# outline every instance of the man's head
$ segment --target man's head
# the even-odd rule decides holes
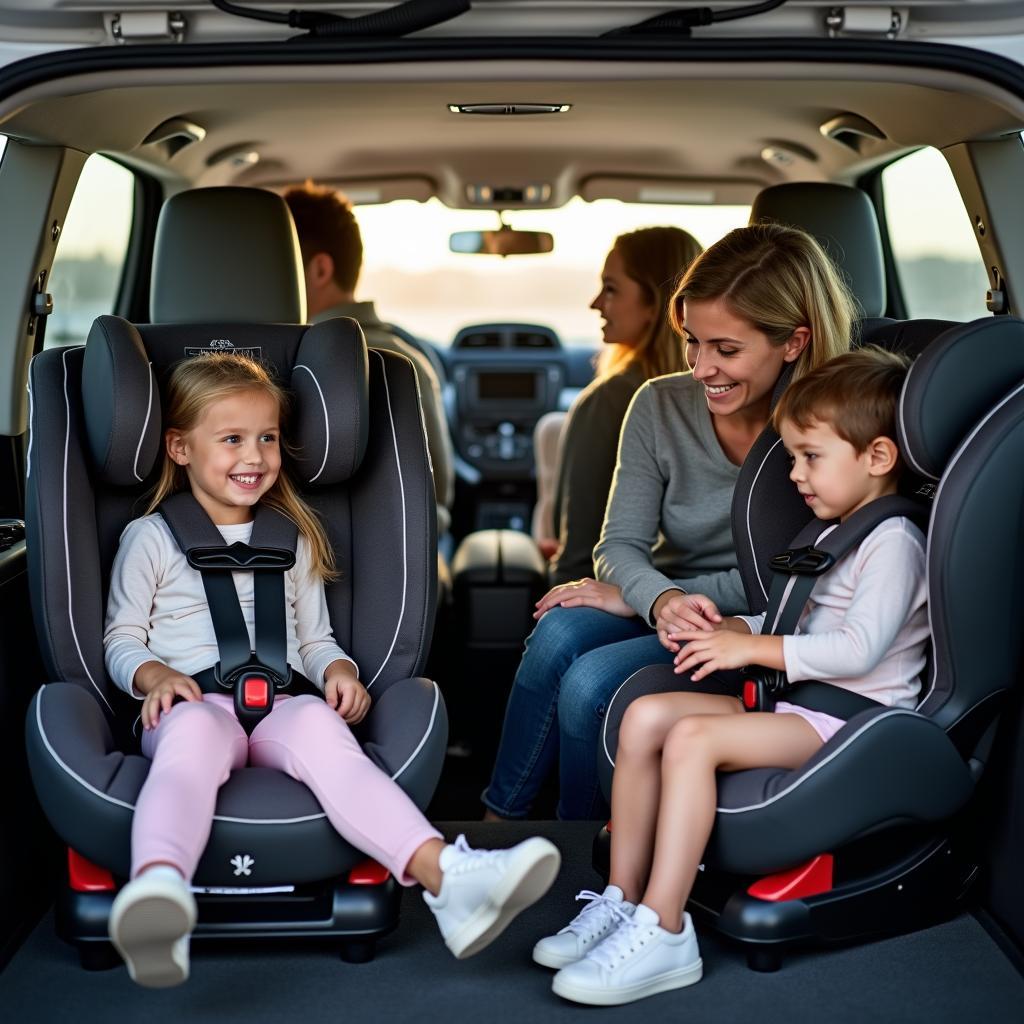
[[[363,250],[359,227],[348,200],[338,192],[307,182],[305,186],[291,189],[284,196],[296,225],[305,271],[308,313],[313,316],[334,305],[354,301],[354,295],[362,264]]]

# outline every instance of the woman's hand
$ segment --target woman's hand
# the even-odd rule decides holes
[[[687,593],[677,590],[669,590],[659,596],[652,608],[657,633],[662,645],[671,652],[678,652],[681,646],[676,641],[681,634],[691,631],[713,631],[721,628],[723,618],[714,602],[704,595]]]
[[[711,632],[692,630],[677,634],[686,643],[676,656],[674,672],[678,675],[692,670],[691,679],[695,682],[716,671],[743,668],[748,665],[757,665],[784,670],[783,641],[782,636],[762,635],[755,636],[728,629],[722,629]]]
[[[133,683],[136,689],[145,694],[141,710],[141,719],[144,730],[150,730],[156,727],[161,715],[170,711],[175,699],[179,697],[187,701],[202,701],[202,692],[194,679],[172,669],[163,663],[153,661],[142,664],[136,672]]]
[[[554,587],[537,602],[533,618],[540,619],[545,613],[558,606],[569,608],[586,606],[595,608],[625,618],[632,618],[637,613],[623,599],[619,588],[610,584],[599,582],[591,578],[585,578]]]
[[[354,667],[351,662],[339,660],[329,666],[325,675],[324,693],[327,704],[336,711],[347,724],[354,725],[363,720],[368,712],[372,702],[367,690],[356,676]]]

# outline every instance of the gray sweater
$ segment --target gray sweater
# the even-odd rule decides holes
[[[557,471],[553,516],[560,547],[551,564],[551,583],[558,584],[594,574],[593,551],[600,536],[607,501],[614,473],[619,436],[624,416],[634,393],[645,379],[641,368],[634,363],[621,372],[590,384],[574,402],[564,426]]]
[[[686,372],[652,379],[638,389],[626,415],[619,444],[618,458],[601,537],[594,553],[597,578],[620,587],[624,600],[649,622],[654,601],[669,588],[708,595],[725,615],[747,611],[731,532],[730,507],[739,467],[728,461],[715,435],[702,387]]]

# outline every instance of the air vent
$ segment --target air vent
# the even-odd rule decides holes
[[[558,347],[554,338],[547,334],[531,332],[516,332],[513,336],[513,346],[517,348],[536,349],[553,349]]]
[[[448,108],[452,113],[461,114],[472,114],[500,116],[530,115],[567,113],[571,108],[571,104],[527,103],[476,103],[472,104],[449,104]]]
[[[471,333],[462,335],[458,338],[456,347],[463,349],[478,349],[501,348],[503,343],[501,334],[497,332],[483,332],[481,333]]]

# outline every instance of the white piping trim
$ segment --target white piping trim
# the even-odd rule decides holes
[[[752,535],[751,520],[751,510],[753,494],[762,471],[775,448],[783,442],[780,437],[767,451],[755,474],[748,491],[746,514],[746,521],[749,547],[756,577],[763,596],[767,599],[768,593],[761,576]]]
[[[426,729],[421,739],[412,753],[402,766],[390,777],[395,782],[399,777],[413,761],[418,755],[425,744],[433,729],[439,705],[440,696],[440,692],[436,682],[431,681],[434,688],[434,702],[430,718]]]
[[[898,406],[899,431],[903,439],[903,453],[911,467],[918,473],[931,479],[937,479],[934,475],[920,466],[914,457],[908,439],[905,415],[905,399],[908,389],[908,382],[913,371],[918,364],[918,360],[914,360],[908,369],[900,395]]]
[[[607,745],[607,724],[610,718],[610,712],[620,691],[628,684],[631,679],[643,669],[639,669],[628,677],[616,690],[608,703],[603,720],[602,731],[602,744],[606,758],[614,770],[615,762],[611,755]]]
[[[151,361],[146,364],[148,369],[149,391],[147,402],[147,413],[143,424],[135,454],[133,465],[133,474],[138,482],[143,482],[144,478],[138,474],[138,463],[139,457],[152,411],[153,389],[154,376]]]
[[[311,369],[304,364],[297,364],[292,371],[302,369],[307,371],[312,379],[317,389],[319,395],[324,416],[325,439],[323,460],[320,467],[317,472],[309,481],[309,483],[314,483],[322,473],[326,465],[329,451],[330,429],[327,406],[323,392],[315,375]]]
[[[70,566],[70,551],[68,527],[68,487],[67,483],[71,417],[70,404],[68,393],[68,374],[67,361],[68,351],[61,354],[64,375],[63,386],[65,405],[65,436],[63,460],[63,485],[62,502],[63,530],[65,553],[65,566],[67,586],[68,616],[70,631],[83,668],[89,680],[105,705],[113,713],[113,709],[90,672],[81,649],[74,623],[72,589]]]
[[[30,366],[30,370],[26,387],[27,388],[29,408],[29,436],[26,454],[26,481],[31,475],[31,464],[32,450],[34,434],[33,426],[34,407],[32,385],[32,371]]]
[[[94,795],[107,802],[134,812],[136,806],[99,790],[77,773],[64,761],[60,757],[48,739],[41,720],[41,706],[42,698],[40,693],[36,700],[36,717],[38,732],[49,754],[60,768],[80,785]],[[321,819],[327,816],[322,811],[320,814],[303,816],[289,819],[254,819],[230,817],[215,814],[213,820],[234,823],[258,825],[271,824],[290,824]]]
[[[771,797],[757,804],[736,808],[715,807],[718,814],[736,814],[760,809],[770,805],[792,792],[833,760],[855,740],[867,730],[874,726],[877,722],[895,715],[910,715],[916,718],[924,718],[915,711],[908,709],[892,708],[865,723],[825,758],[783,790]]]
[[[382,373],[392,438],[401,499],[402,517],[402,557],[403,573],[402,598],[394,634],[388,652],[373,677],[367,685],[367,691],[371,688],[389,660],[396,644],[406,605],[408,576],[407,549],[407,525],[406,504],[403,478],[389,388],[387,380],[386,363],[383,356],[379,352],[371,350],[380,360],[382,365]]]
[[[1011,391],[980,420],[957,448],[947,464],[940,480],[934,497],[932,518],[934,519],[934,509],[937,507],[944,488],[954,467],[976,436],[997,413],[1009,402],[1024,391],[1024,382]],[[928,690],[919,699],[917,706],[919,709],[933,693],[937,682],[937,658],[932,656],[931,677]],[[926,539],[926,569],[931,565],[933,530],[929,528]],[[928,613],[929,635],[934,636],[932,613],[933,602],[929,599],[927,603]]]

